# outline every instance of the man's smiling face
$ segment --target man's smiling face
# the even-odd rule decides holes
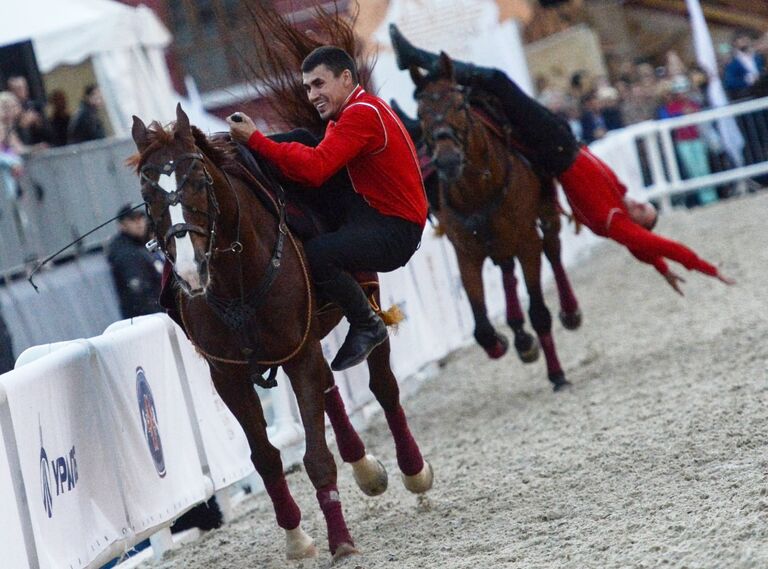
[[[332,70],[323,63],[311,70],[303,73],[303,82],[309,101],[317,110],[321,118],[326,121],[337,117],[349,95],[354,90],[356,84],[349,69],[343,71],[336,77]]]

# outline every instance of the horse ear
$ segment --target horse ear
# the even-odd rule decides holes
[[[187,137],[192,138],[192,136],[189,119],[187,115],[183,110],[180,103],[178,103],[176,109],[176,123],[175,127],[174,132],[177,137]]]
[[[455,80],[453,63],[451,59],[445,52],[441,51],[440,54],[438,64],[438,68],[443,76],[452,80]]]
[[[424,82],[424,76],[420,70],[418,66],[412,65],[408,67],[411,78],[417,89],[421,88]]]
[[[134,115],[133,118],[133,123],[131,133],[138,150],[141,152],[149,145],[149,140],[148,131],[144,122],[138,117]]]

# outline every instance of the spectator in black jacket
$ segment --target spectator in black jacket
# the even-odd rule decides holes
[[[119,212],[118,224],[119,230],[108,246],[108,259],[119,298],[122,318],[130,318],[160,311],[158,300],[160,291],[162,263],[145,248],[147,237],[147,218],[141,210],[132,210],[130,205],[124,205]]]
[[[79,108],[76,114],[72,119],[69,126],[68,141],[71,144],[106,138],[105,130],[98,112],[103,105],[103,99],[99,87],[95,85],[88,85],[85,89],[83,98]]]

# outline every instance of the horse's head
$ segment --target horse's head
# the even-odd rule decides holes
[[[213,190],[213,181],[205,165],[204,156],[197,145],[187,116],[178,104],[176,111],[177,119],[172,129],[167,130],[157,123],[151,123],[148,129],[139,118],[134,116],[132,135],[139,152],[138,163],[142,196],[147,205],[148,214],[158,245],[172,264],[181,287],[189,295],[203,294],[210,283],[209,263],[212,252],[218,206]]]
[[[418,103],[418,114],[421,124],[425,141],[431,153],[440,178],[451,184],[461,177],[465,163],[465,155],[470,127],[469,103],[463,88],[456,83],[454,76],[453,63],[447,55],[441,52],[436,68],[425,77],[417,68],[410,68],[411,76],[416,86],[415,96]]]

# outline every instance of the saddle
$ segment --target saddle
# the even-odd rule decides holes
[[[275,205],[279,202],[278,187],[284,190],[286,222],[290,231],[303,242],[333,230],[335,222],[329,214],[324,202],[322,189],[318,192],[308,192],[300,185],[283,177],[273,165],[253,153],[247,146],[233,142],[237,160],[242,169],[238,177],[245,181],[262,204],[274,216],[276,224],[280,215]],[[175,278],[171,263],[166,261],[163,271],[159,304],[180,327],[185,328],[177,308]],[[378,308],[373,297],[379,288],[378,274],[372,271],[359,271],[351,274],[370,298],[374,309]],[[327,299],[318,295],[316,314],[321,315],[332,311],[337,307]],[[216,133],[211,138],[232,142],[228,133]]]

